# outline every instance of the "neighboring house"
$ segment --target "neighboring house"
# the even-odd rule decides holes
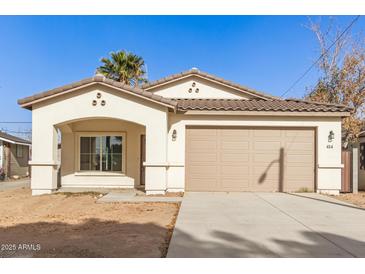
[[[168,191],[314,191],[338,194],[341,187],[341,118],[349,115],[350,109],[343,106],[296,100],[283,100],[193,69],[145,85],[141,88],[134,88],[106,78],[100,75],[25,98],[18,101],[21,106],[32,111],[32,175],[31,188],[34,195],[53,192],[57,187],[57,172],[60,164],[61,187],[144,187],[147,194],[159,194]],[[61,164],[57,160],[58,136],[60,132],[61,138]]]
[[[8,134],[0,131],[0,166],[4,171],[7,177],[19,176],[21,177],[29,175],[29,166],[28,164],[29,160],[31,143],[28,141]]]

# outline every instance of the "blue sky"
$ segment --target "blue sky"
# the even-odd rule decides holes
[[[107,56],[110,51],[125,49],[143,57],[147,65],[149,79],[154,80],[195,67],[207,72],[258,90],[280,96],[311,64],[319,56],[317,42],[313,33],[303,26],[309,22],[306,16],[22,16],[0,16],[0,91],[1,97],[0,122],[9,121],[31,121],[31,112],[18,107],[16,100],[29,95],[92,76],[100,63],[100,58]],[[289,93],[286,97],[302,97],[307,87],[313,86],[318,76],[316,68]],[[31,125],[12,125],[0,123],[0,128],[17,131],[27,130]],[[336,17],[340,25],[345,28],[353,18],[352,16]],[[352,30],[356,32],[365,28],[365,20],[361,17]],[[322,21],[325,25],[329,18],[323,17]]]

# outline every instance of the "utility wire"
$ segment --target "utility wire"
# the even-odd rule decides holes
[[[354,24],[360,17],[360,15],[359,15],[355,17],[351,22],[344,30],[335,40],[318,58],[295,82],[279,97],[283,97],[285,95],[295,87],[297,83],[299,83],[309,72],[328,52],[333,46]]]

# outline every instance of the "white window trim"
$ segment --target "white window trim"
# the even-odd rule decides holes
[[[97,174],[101,176],[106,175],[115,175],[117,174],[121,175],[125,175],[126,173],[126,155],[127,151],[126,147],[127,139],[126,135],[127,136],[126,132],[121,131],[123,132],[76,132],[75,134],[75,138],[76,150],[77,152],[75,156],[75,173],[78,175],[88,175],[92,176]],[[80,138],[83,137],[99,137],[102,136],[121,136],[122,138],[122,171],[90,171],[80,170]]]

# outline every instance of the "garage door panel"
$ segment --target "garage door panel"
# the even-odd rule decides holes
[[[314,136],[314,131],[312,130],[308,130],[302,129],[291,130],[289,129],[284,131],[285,136],[292,137],[290,136],[299,137],[306,137],[313,138]]]
[[[273,150],[278,151],[282,146],[280,141],[254,141],[254,149],[257,151],[268,151]]]
[[[207,140],[191,140],[189,143],[189,148],[193,151],[203,151],[216,150],[216,145],[217,147],[215,140],[211,140],[205,139]]]
[[[213,162],[215,163],[217,159],[217,154],[215,153],[205,153],[193,152],[195,153],[191,153],[190,157],[191,159],[191,163],[195,165],[201,163],[209,163]]]
[[[292,151],[308,151],[312,153],[313,153],[313,143],[305,142],[296,142],[292,141],[294,142],[287,142],[285,146],[285,150],[289,152]]]
[[[247,179],[241,178],[243,179],[231,178],[223,178],[219,187],[224,190],[227,191],[243,191],[249,188],[249,180]]]
[[[220,168],[220,174],[224,176],[225,177],[234,177],[238,176],[245,177],[249,175],[249,167],[246,165],[221,165]]]
[[[225,140],[220,142],[220,146],[221,150],[245,151],[247,151],[249,148],[249,141],[244,142],[242,141],[227,141]]]
[[[287,162],[288,164],[293,163],[307,163],[312,164],[313,162],[313,155],[308,153],[309,154],[301,154],[297,153],[295,154],[287,154],[286,156]]]
[[[309,190],[314,190],[314,169],[315,153],[314,130],[288,129],[255,129],[243,128],[229,129],[223,128],[188,128],[186,146],[186,189],[192,191],[293,191],[305,188]]]
[[[281,136],[281,132],[279,130],[273,129],[255,129],[257,130],[253,130],[253,136],[256,137],[264,137],[266,140],[269,135],[270,137],[271,138],[275,137],[279,137]]]
[[[256,163],[269,164],[274,161],[279,161],[280,155],[280,151],[275,151],[273,154],[271,151],[266,153],[262,152],[260,153],[254,152],[253,155],[253,162]]]
[[[250,158],[249,156],[250,156],[248,152],[247,153],[243,153],[235,152],[237,153],[230,152],[228,153],[224,153],[220,158],[221,162],[226,163],[238,164],[242,164],[246,165]]]

